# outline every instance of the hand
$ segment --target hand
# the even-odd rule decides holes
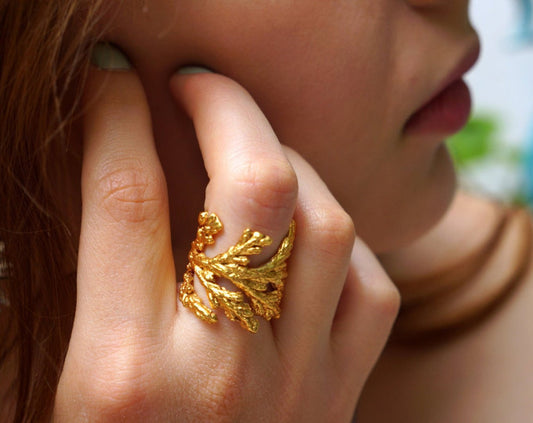
[[[258,334],[251,334],[219,313],[219,322],[214,326],[198,320],[193,313],[177,304],[176,279],[172,254],[166,185],[152,136],[150,113],[143,90],[135,72],[109,72],[92,70],[87,88],[82,185],[83,209],[78,268],[78,298],[73,332],[56,398],[54,417],[56,421],[127,422],[173,421],[184,422],[349,422],[363,385],[385,343],[400,302],[395,288],[363,241],[356,239],[352,222],[315,172],[297,153],[281,146],[263,114],[245,90],[233,81],[216,74],[177,75],[171,80],[171,91],[194,122],[210,182],[206,192],[205,209],[218,214],[226,228],[208,255],[217,253],[235,243],[245,226],[272,236],[274,246],[261,257],[267,259],[285,235],[293,214],[297,225],[295,246],[291,257],[280,319],[269,322],[261,319]]]

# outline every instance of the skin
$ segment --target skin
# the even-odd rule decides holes
[[[349,421],[364,384],[387,339],[399,306],[398,292],[371,252],[388,251],[417,237],[442,216],[451,199],[456,181],[441,133],[408,134],[403,129],[410,116],[436,93],[443,81],[478,41],[467,19],[467,1],[421,0],[369,0],[326,2],[322,0],[221,2],[192,1],[114,2],[105,14],[102,38],[122,47],[135,68],[127,72],[91,71],[86,88],[84,130],[78,145],[80,152],[82,210],[78,270],[78,300],[72,336],[56,399],[56,421],[115,421],[119,418],[131,421]],[[198,212],[204,208],[220,214],[226,230],[209,254],[219,253],[235,242],[247,226],[271,235],[274,245],[257,259],[265,260],[284,236],[292,216],[299,226],[280,320],[269,323],[262,321],[258,335],[252,336],[222,316],[216,328],[207,325],[176,304],[176,267],[181,270]],[[187,64],[198,64],[214,70],[217,74],[175,75],[176,70]],[[265,401],[277,406],[265,410]]]
[[[172,254],[167,189],[151,133],[150,114],[143,88],[135,71],[124,72],[92,70],[86,86],[82,186],[83,205],[77,275],[78,296],[73,330],[55,401],[54,421],[140,421],[212,422],[287,421],[349,421],[365,381],[387,339],[399,305],[398,292],[371,252],[361,240],[355,241],[353,224],[312,168],[294,151],[282,148],[266,120],[249,95],[234,81],[216,74],[172,77],[171,91],[198,127],[199,143],[211,181],[206,193],[206,205],[224,218],[225,230],[212,251],[227,249],[239,236],[244,221],[255,229],[261,225],[278,245],[293,215],[298,229],[283,301],[283,317],[270,323],[261,319],[258,334],[252,335],[218,313],[219,321],[214,327],[202,322],[176,302],[176,278]],[[234,194],[230,202],[222,192],[225,186]],[[297,178],[307,181],[298,191]]]
[[[176,107],[168,91],[168,78],[182,65],[199,64],[234,79],[249,92],[265,114],[281,143],[297,150],[319,173],[334,195],[356,223],[358,233],[376,253],[389,251],[419,236],[441,217],[452,198],[455,180],[449,155],[442,143],[444,135],[437,133],[409,136],[402,130],[409,117],[431,97],[461,59],[478,42],[467,16],[468,1],[347,0],[328,2],[309,0],[285,2],[252,1],[164,1],[126,2],[119,7],[111,7],[104,38],[119,45],[127,54],[138,71],[146,91],[153,118],[154,134],[169,188],[171,216],[182,215],[186,224],[173,223],[173,242],[187,251],[190,229],[203,200],[204,173],[200,155],[187,119]]]
[[[528,266],[523,275],[515,281],[505,298],[480,319],[461,330],[417,342],[391,342],[385,350],[366,385],[358,406],[358,422],[418,422],[441,423],[453,421],[498,423],[502,421],[517,422],[528,421],[531,414],[531,398],[533,394],[533,378],[527,376],[533,352],[533,330],[530,324],[533,301],[533,261],[530,257]],[[442,269],[442,261],[455,260],[459,252],[464,251],[465,239],[476,240],[493,232],[490,222],[498,219],[494,215],[495,206],[501,212],[506,208],[484,198],[459,193],[444,219],[427,234],[408,247],[391,254],[384,260],[385,268],[393,274],[400,272],[406,280]],[[442,260],[433,260],[434,253],[439,253]],[[429,251],[428,243],[439,246]],[[504,247],[497,252],[506,255]],[[419,249],[425,245],[425,253]],[[387,407],[383,406],[385,397]]]

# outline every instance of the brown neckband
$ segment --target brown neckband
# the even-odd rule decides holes
[[[505,213],[485,246],[455,267],[430,278],[424,278],[423,283],[409,284],[410,287],[434,284],[439,289],[427,290],[422,293],[411,293],[409,302],[403,303],[394,331],[394,339],[412,339],[450,332],[470,326],[492,310],[503,300],[530,267],[533,243],[533,231],[531,215],[527,209],[510,209]]]

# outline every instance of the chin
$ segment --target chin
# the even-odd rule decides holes
[[[379,254],[388,253],[408,245],[429,231],[445,214],[452,202],[456,191],[457,181],[453,163],[447,148],[443,143],[435,152],[429,169],[422,181],[407,192],[398,190],[396,194],[386,199],[376,195],[374,204],[381,204],[372,211],[369,207],[363,214],[357,213],[354,219],[359,236],[367,243],[374,253]],[[366,223],[358,226],[358,222]]]

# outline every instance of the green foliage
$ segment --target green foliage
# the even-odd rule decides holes
[[[473,116],[463,130],[451,137],[448,141],[448,145],[453,158],[458,167],[462,167],[476,161],[485,158],[495,152],[496,146],[495,136],[499,125],[497,120],[494,116],[486,115]]]
[[[489,192],[497,197],[516,204],[525,204],[527,198],[524,177],[524,167],[525,153],[522,147],[516,147],[502,139],[500,133],[500,121],[495,115],[487,114],[480,114],[472,117],[463,130],[450,138],[447,142],[450,152],[462,181],[471,189],[482,192]],[[501,180],[502,169],[506,170],[513,181],[513,175],[517,175],[518,185],[506,188],[506,182]],[[482,182],[476,178],[476,169],[484,171]],[[506,190],[498,193],[498,189]]]

